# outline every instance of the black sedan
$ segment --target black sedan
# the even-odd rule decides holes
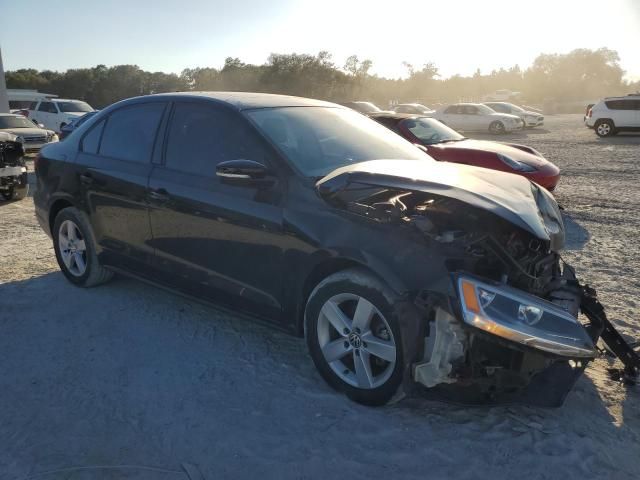
[[[585,296],[571,269],[560,261],[565,229],[554,197],[523,178],[506,173],[435,161],[415,146],[365,116],[330,103],[285,96],[239,93],[173,93],[124,100],[98,113],[62,143],[45,147],[36,162],[37,188],[34,199],[39,223],[52,237],[57,260],[68,281],[85,288],[108,281],[116,271],[267,320],[305,338],[312,358],[325,381],[358,402],[378,405],[419,385],[447,398],[489,401],[524,399],[532,403],[557,404],[596,353],[594,344],[602,331],[602,316],[594,316],[586,329],[576,318]]]

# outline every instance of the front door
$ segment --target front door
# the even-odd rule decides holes
[[[248,159],[272,166],[273,153],[243,117],[238,112],[211,104],[196,101],[175,103],[169,124],[163,164],[154,166],[149,186],[150,217],[158,268],[163,272],[165,281],[198,296],[273,318],[281,316],[281,288],[283,253],[283,235],[282,182],[266,187],[237,186],[225,184],[216,175],[216,165],[225,160]]]
[[[162,101],[127,106],[117,110],[91,128],[83,137],[79,154],[74,166],[82,192],[82,197],[86,203],[85,208],[89,213],[95,237],[106,263],[132,270],[142,274],[152,265],[154,259],[147,201],[147,189],[152,166],[151,160],[161,120],[167,104]]]

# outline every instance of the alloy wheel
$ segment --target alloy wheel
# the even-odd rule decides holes
[[[602,136],[607,136],[611,131],[611,126],[607,123],[602,123],[598,125],[597,130],[598,134]]]
[[[363,389],[374,389],[384,384],[392,374],[396,363],[396,344],[390,325],[378,309],[371,302],[355,294],[345,293],[333,296],[325,302],[320,312],[317,328],[318,342],[325,360],[337,376],[349,385]]]
[[[72,220],[65,220],[60,226],[58,234],[58,240],[60,255],[68,272],[77,277],[81,276],[86,272],[87,266],[87,254],[85,241],[77,225]]]

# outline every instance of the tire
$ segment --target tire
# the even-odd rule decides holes
[[[310,354],[317,369],[326,382],[337,391],[345,393],[352,400],[362,404],[374,406],[383,405],[391,400],[401,383],[403,368],[402,334],[399,321],[393,307],[396,297],[384,283],[363,269],[356,268],[342,271],[328,277],[318,284],[309,297],[305,311],[305,337]],[[340,332],[336,326],[342,326]]]
[[[504,134],[506,130],[505,125],[500,121],[495,121],[490,124],[489,128],[489,132],[493,134]]]
[[[81,287],[92,287],[106,282],[113,277],[113,272],[105,269],[99,262],[95,249],[95,238],[87,216],[79,210],[73,207],[68,207],[61,210],[55,218],[52,234],[56,258],[62,272],[71,283]]]
[[[594,127],[596,134],[600,137],[607,137],[615,135],[615,126],[611,120],[600,120],[596,122]]]
[[[17,187],[11,187],[10,190],[2,192],[2,197],[7,201],[18,201],[23,199],[27,197],[29,189],[28,185]]]

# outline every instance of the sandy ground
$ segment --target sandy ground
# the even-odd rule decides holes
[[[204,478],[319,478],[592,479],[640,479],[640,386],[628,389],[608,379],[606,369],[612,361],[603,357],[591,365],[562,408],[551,410],[524,407],[466,408],[414,399],[379,409],[361,407],[334,393],[322,382],[306,352],[304,341],[125,278],[88,291],[72,287],[58,271],[50,241],[36,224],[31,198],[0,207],[0,478],[87,479],[187,479],[198,468]],[[564,174],[556,196],[566,210],[570,244],[565,256],[598,289],[612,319],[625,334],[640,338],[637,293],[640,286],[640,136],[621,136],[603,141],[582,126],[580,115],[549,116],[546,128],[506,137],[535,147],[560,166]]]

